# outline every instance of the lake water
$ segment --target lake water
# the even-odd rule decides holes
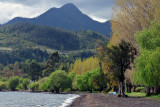
[[[78,97],[79,97],[78,95],[70,94],[53,94],[37,93],[21,92],[0,92],[0,107],[68,107],[73,101],[74,100]]]

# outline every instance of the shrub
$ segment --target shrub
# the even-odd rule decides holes
[[[30,84],[30,87],[32,92],[37,91],[38,91],[39,87],[39,86],[38,82],[33,82],[35,83]]]
[[[72,84],[74,89],[77,89],[81,91],[89,91],[91,92],[95,90],[96,91],[102,91],[106,86],[104,79],[104,75],[103,72],[99,71],[101,70],[97,68],[95,69],[94,69],[88,72],[86,72],[80,75],[77,75],[74,80]]]
[[[54,72],[50,75],[48,82],[49,82],[50,90],[55,90],[57,94],[58,93],[59,93],[60,90],[64,91],[62,90],[69,88],[69,80],[68,76],[66,72],[61,70],[58,70]]]
[[[138,92],[145,92],[145,87],[137,87],[135,91]]]
[[[30,80],[28,79],[23,79],[22,84],[23,89],[26,90],[27,90],[28,84],[29,86]]]
[[[0,81],[4,82],[8,80],[6,77],[2,77],[0,80]]]
[[[15,90],[19,83],[19,77],[15,76],[17,77],[11,77],[8,82],[8,87],[11,91],[15,91]]]
[[[46,78],[43,78],[38,81],[39,85],[39,89],[43,91],[48,91],[49,89],[48,81],[48,77],[44,77]]]
[[[6,88],[6,82],[1,82],[0,80],[0,91],[7,89]]]

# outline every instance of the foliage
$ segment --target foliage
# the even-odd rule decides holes
[[[30,79],[34,81],[39,79],[41,77],[42,73],[42,69],[39,63],[32,61],[31,65],[30,63],[29,65],[26,71],[26,72],[30,78]]]
[[[0,81],[0,91],[2,91],[6,89],[7,87],[7,86],[6,82],[4,82]]]
[[[29,23],[16,23],[14,24],[9,24],[4,26],[0,28],[1,38],[0,42],[4,47],[21,48],[39,47],[44,46],[49,49],[50,48],[52,49],[69,51],[74,50],[89,49],[93,49],[96,47],[96,43],[97,39],[103,40],[107,40],[108,39],[104,36],[98,33],[90,31],[86,31],[72,32],[45,26],[34,25]],[[19,41],[19,44],[15,45],[15,44]]]
[[[56,67],[57,69],[57,65],[59,62],[59,57],[58,52],[55,52],[51,54],[50,57],[47,62],[47,67],[43,72],[43,76],[49,76],[54,70],[55,72]]]
[[[75,77],[75,74],[72,72],[71,71],[68,75],[70,87],[69,85],[69,88],[73,89],[72,88],[72,84]]]
[[[30,60],[34,59],[39,62],[42,62],[46,59],[48,59],[49,55],[46,51],[44,52],[39,49],[31,49],[33,48],[27,49],[22,48],[20,49],[19,49],[11,51],[0,51],[0,56],[1,58],[0,63],[4,64],[2,65],[7,65],[12,63],[12,64],[16,62],[20,62],[24,61],[28,59],[32,59]]]
[[[79,58],[80,59],[75,59],[77,60],[73,63],[75,64],[71,64],[69,70],[71,72],[75,73],[77,75],[78,74],[82,74],[83,73],[91,70],[98,67],[99,65],[98,59],[94,57],[92,57],[82,60]]]
[[[25,78],[24,78],[22,82],[22,86],[24,90],[27,90],[28,86],[30,82],[30,80]]]
[[[136,87],[135,91],[138,92],[145,92],[145,87]]]
[[[10,64],[6,66],[5,65],[1,71],[0,69],[0,76],[2,79],[2,76],[5,82],[6,78],[4,77],[10,78],[8,77],[17,76],[21,77],[25,74],[21,71],[20,67],[20,63],[16,62],[14,64]]]
[[[127,93],[125,94],[131,97],[145,97],[146,95],[146,93],[138,92],[133,92],[131,93]]]
[[[107,67],[108,73],[112,74],[110,75],[115,77],[113,78],[117,78],[115,79],[118,80],[120,88],[120,95],[121,93],[124,97],[124,92],[123,83],[125,79],[125,75],[124,75],[127,69],[131,69],[131,64],[133,61],[135,57],[136,53],[136,49],[129,43],[125,41],[121,41],[117,46],[112,46],[109,48],[105,46],[101,45],[99,49],[98,47],[99,54],[97,55],[99,59],[101,62],[106,64],[108,68]]]
[[[113,7],[112,24],[112,29],[113,33],[112,38],[110,42],[110,44],[117,44],[120,40],[124,40],[128,41],[132,43],[132,45],[136,46],[136,43],[134,38],[134,34],[138,31],[140,31],[144,29],[149,27],[152,20],[159,20],[160,18],[160,5],[159,7],[160,1],[158,0],[114,0],[115,2],[115,6]]]
[[[160,64],[159,66],[160,60],[160,38],[159,40],[160,34],[160,23],[156,21],[151,23],[153,24],[147,29],[143,30],[143,31],[138,33],[135,35],[137,42],[140,47],[140,54],[138,58],[134,61],[135,67],[135,83],[147,86],[156,86],[160,85],[159,80],[160,82]]]
[[[19,77],[15,76],[16,77],[11,77],[8,81],[8,87],[11,91],[15,91],[15,90],[19,83]]]
[[[94,69],[88,72],[86,72],[80,75],[77,75],[74,80],[75,82],[75,83],[73,82],[75,86],[72,86],[76,89],[77,88],[78,90],[83,91],[88,91],[92,92],[93,90],[97,90],[102,91],[106,86],[105,84],[107,83],[105,82],[103,72],[99,71],[101,70],[97,68],[95,69]]]
[[[69,80],[68,76],[66,72],[61,70],[58,70],[52,73],[51,74],[49,77],[48,83],[49,81],[50,90],[55,90],[56,94],[57,92],[58,94],[61,89],[62,91],[67,88],[69,88]]]
[[[39,83],[37,82],[33,82],[33,83],[29,85],[29,86],[33,92],[36,91],[38,91],[39,87]]]
[[[39,87],[39,90],[46,91],[48,91],[49,90],[48,77],[45,77],[38,80]]]

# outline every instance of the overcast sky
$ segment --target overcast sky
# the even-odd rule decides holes
[[[35,17],[43,13],[49,9],[53,7],[57,7],[58,8],[62,6],[67,3],[72,3],[76,5],[81,11],[89,16],[95,20],[102,22],[107,21],[105,20],[110,20],[112,13],[112,7],[114,3],[113,0],[0,0],[0,24],[6,23],[9,20],[17,16],[30,18]]]

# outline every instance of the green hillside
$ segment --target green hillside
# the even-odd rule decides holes
[[[1,58],[0,63],[4,64],[13,63],[16,61],[23,61],[27,59],[35,59],[38,61],[43,61],[50,55],[48,54],[58,50],[62,53],[74,53],[74,52],[78,53],[79,51],[86,50],[92,50],[96,48],[96,41],[99,40],[103,41],[107,41],[106,37],[100,34],[90,31],[83,31],[75,32],[65,31],[61,29],[44,26],[35,25],[27,23],[18,23],[14,24],[6,25],[0,27],[0,57],[4,56],[3,57],[3,61]]]

